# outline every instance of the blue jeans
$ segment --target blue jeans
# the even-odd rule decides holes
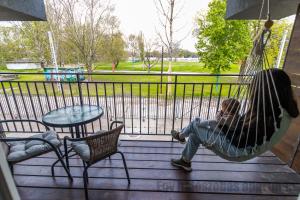
[[[191,161],[193,157],[196,153],[200,144],[208,147],[214,151],[220,152],[221,154],[225,154],[228,156],[233,157],[242,154],[243,150],[235,147],[234,145],[231,145],[231,142],[225,135],[217,126],[218,125],[217,121],[213,120],[207,120],[203,121],[199,118],[195,118],[191,123],[181,131],[182,135],[189,138],[187,143],[182,153],[182,156],[185,161]]]

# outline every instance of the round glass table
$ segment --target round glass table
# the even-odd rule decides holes
[[[84,130],[83,125],[85,125],[98,119],[103,115],[103,110],[101,107],[93,105],[76,105],[74,106],[69,106],[57,109],[49,112],[42,117],[42,119],[43,123],[47,125],[47,126],[59,128],[70,128],[72,136],[73,138],[73,127],[75,127],[76,138],[80,138],[80,126],[82,129],[82,134],[84,137]]]

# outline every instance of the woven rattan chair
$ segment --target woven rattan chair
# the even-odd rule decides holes
[[[60,147],[62,144],[60,139],[57,133],[41,122],[36,120],[0,120],[0,144],[3,148],[6,155],[7,160],[13,175],[13,165],[28,159],[48,153],[53,151],[58,156],[58,160],[53,163],[51,167],[51,173],[54,178],[54,168],[57,163],[60,162],[64,168],[68,176],[71,181],[73,180],[71,175],[68,169],[63,160],[63,155],[60,149]],[[41,125],[45,127],[45,132],[28,137],[24,138],[18,137],[8,138],[5,133],[3,129],[3,124],[14,123],[21,123],[36,123]]]
[[[117,121],[112,122],[108,131],[100,131],[93,134],[84,138],[74,139],[67,137],[64,138],[64,143],[66,155],[66,160],[67,166],[69,169],[68,154],[70,151],[67,147],[71,146],[73,150],[78,154],[83,161],[84,165],[84,169],[83,174],[85,194],[86,199],[88,199],[88,187],[87,189],[88,181],[88,171],[87,173],[88,168],[97,162],[109,157],[117,153],[121,155],[126,173],[128,184],[130,184],[130,180],[128,171],[124,155],[122,152],[118,151],[118,139],[122,129],[124,128],[123,122]],[[120,125],[113,129],[113,125],[120,123]]]

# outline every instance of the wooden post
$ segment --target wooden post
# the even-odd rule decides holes
[[[299,110],[300,108],[300,58],[299,60],[300,54],[300,4],[299,4],[290,41],[287,52],[285,60],[283,67],[284,71],[287,72],[291,79],[294,92],[295,100],[296,98],[298,105]],[[298,143],[298,139],[300,134],[300,117],[292,120],[292,122],[287,132],[279,144],[274,147],[272,151],[282,160],[290,165],[290,167],[300,173],[300,151]]]

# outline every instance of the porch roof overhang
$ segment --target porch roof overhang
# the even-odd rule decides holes
[[[23,1],[17,0],[1,0],[0,3],[0,21],[44,21],[48,20],[46,18],[45,5],[43,0],[25,0],[27,1],[21,0]]]
[[[263,11],[261,16],[262,18],[260,19],[266,19],[267,17],[267,6],[268,0],[227,0],[227,2],[226,19],[249,20],[259,19],[261,8],[264,1],[264,6]],[[271,18],[274,19],[280,19],[291,15],[296,14],[297,8],[300,3],[300,0],[270,0],[270,10]]]

